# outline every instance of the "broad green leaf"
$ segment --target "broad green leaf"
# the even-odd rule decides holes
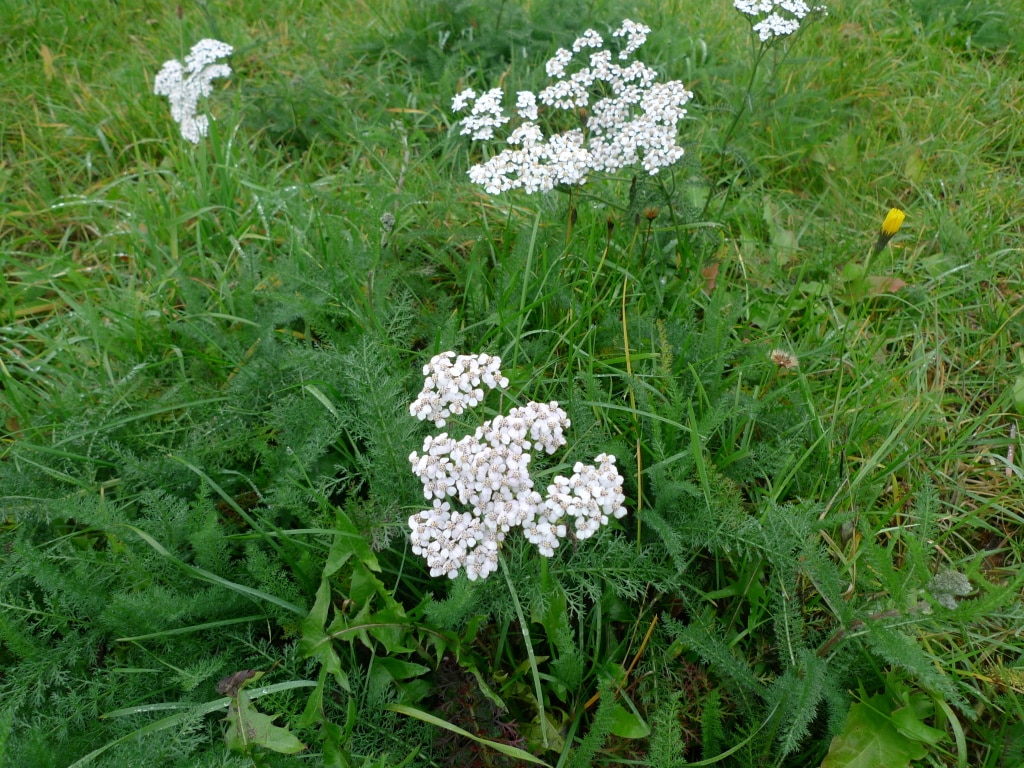
[[[947,734],[943,731],[929,726],[922,721],[912,707],[903,707],[892,712],[891,716],[893,724],[897,731],[909,739],[931,745],[936,745],[942,740],[947,738]]]
[[[855,282],[863,280],[866,274],[863,266],[853,262],[848,262],[842,269],[840,273],[841,279],[845,282]]]
[[[1015,378],[1012,389],[1012,394],[1015,408],[1019,414],[1024,414],[1024,374]]]
[[[904,174],[913,184],[917,184],[921,182],[925,174],[926,166],[921,149],[916,146],[908,155],[904,165]]]
[[[430,672],[430,668],[422,665],[387,656],[374,656],[367,676],[368,694],[372,700],[376,696],[383,697],[387,689],[394,687],[401,689],[411,695],[416,696],[416,688],[401,685],[402,681],[418,678],[424,674]],[[425,695],[430,689],[429,684],[424,691]],[[411,700],[402,696],[406,702]]]
[[[381,643],[389,653],[410,653],[414,649],[403,644],[403,640],[410,634],[413,628],[411,623],[404,613],[390,609],[369,615],[360,614],[350,619],[342,614],[337,615],[326,631],[326,638],[350,641],[357,637],[369,650],[374,648],[371,637]]]
[[[798,284],[797,288],[803,296],[818,297],[829,295],[830,291],[829,286],[825,283],[818,281],[805,281]]]
[[[402,653],[409,653],[413,651],[415,643],[412,637],[413,626],[400,605],[394,604],[386,609],[378,612],[369,617],[364,625],[370,636],[382,644],[389,654]]]
[[[297,725],[301,728],[308,728],[320,722],[324,721],[323,702],[324,691],[328,673],[327,667],[321,665],[317,684],[315,690],[311,693],[303,710],[297,721]]]
[[[227,718],[229,726],[224,738],[231,750],[247,753],[254,745],[283,754],[296,754],[306,748],[288,729],[272,724],[275,717],[258,712],[243,694],[235,698],[230,706]]]
[[[145,712],[172,709],[184,710],[175,714],[150,723],[103,745],[74,762],[67,768],[80,768],[94,761],[97,757],[118,744],[182,724],[198,715],[204,715],[228,707],[232,699],[227,696],[206,703],[197,705],[174,703],[162,703],[124,708],[103,714],[100,719],[128,716]],[[247,694],[250,700],[276,692],[302,687],[313,687],[317,684],[303,680],[285,682],[257,688]]]
[[[305,657],[315,658],[332,674],[340,687],[347,691],[351,691],[347,675],[342,668],[340,660],[333,647],[333,637],[324,629],[331,600],[331,588],[327,578],[323,578],[319,587],[313,608],[301,624],[301,636],[298,646],[299,652]],[[333,622],[344,621],[344,616],[339,615]],[[318,692],[322,695],[322,680]]]
[[[621,704],[616,704],[612,711],[612,719],[611,732],[617,736],[630,739],[646,738],[651,732],[649,725],[637,714],[629,711]]]
[[[520,732],[528,744],[538,749],[544,749],[560,754],[565,751],[565,740],[562,733],[567,724],[569,714],[562,712],[560,721],[555,719],[555,714],[550,709],[546,709],[543,716],[544,731],[541,730],[541,721],[539,713],[530,723],[520,723]]]
[[[821,768],[909,768],[911,760],[919,760],[925,756],[926,751],[919,742],[903,736],[892,723],[891,719],[878,710],[886,710],[889,706],[885,697],[880,695],[871,698],[867,702],[854,704],[850,709],[843,732],[834,737]]]
[[[430,668],[426,666],[390,657],[379,656],[374,659],[374,665],[379,665],[386,670],[395,682],[417,677],[430,672]]]
[[[851,132],[840,134],[833,142],[831,157],[833,164],[842,171],[853,171],[861,164],[861,156],[856,135]]]
[[[333,575],[355,554],[352,545],[352,541],[351,537],[341,533],[334,536],[322,574],[323,580]]]
[[[765,200],[763,208],[763,218],[768,227],[772,246],[775,250],[775,261],[777,265],[784,266],[789,262],[798,249],[797,237],[795,232],[785,226],[786,222],[779,207],[770,198]]]
[[[345,513],[340,508],[335,508],[336,541],[341,540],[341,546],[348,549],[361,562],[372,571],[380,572],[380,567],[376,557],[368,543]],[[335,551],[333,546],[328,559],[328,567],[334,564]]]
[[[870,275],[866,277],[868,289],[868,294],[874,296],[889,293],[896,293],[908,284],[899,277],[879,275]]]
[[[306,748],[287,728],[272,725],[276,715],[272,716],[261,713],[252,705],[250,696],[244,688],[257,682],[265,675],[260,670],[243,682],[236,693],[230,697],[230,702],[226,719],[230,724],[224,736],[228,746],[232,750],[248,754],[253,746],[257,746],[284,754],[294,754]]]
[[[375,595],[380,595],[386,599],[390,598],[382,582],[364,565],[357,564],[353,567],[349,592],[349,597],[356,605],[361,613]]]
[[[323,756],[325,768],[347,768],[351,765],[342,746],[345,740],[345,734],[341,727],[324,719],[321,728],[321,735],[323,739],[324,749]]]

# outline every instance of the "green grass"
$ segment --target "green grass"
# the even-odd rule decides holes
[[[889,755],[875,764],[1012,768],[1024,762],[1021,574],[1022,338],[1024,31],[1012,0],[842,4],[763,60],[740,118],[756,46],[733,4],[432,0],[172,4],[14,1],[0,9],[0,499],[0,763],[22,766],[523,765],[523,752],[552,765],[843,765],[837,747],[872,740]],[[446,350],[500,355],[511,387],[485,401],[487,418],[528,401],[559,401],[573,420],[565,449],[530,466],[539,485],[604,451],[617,455],[630,514],[590,540],[564,544],[550,561],[513,536],[502,551],[503,572],[483,581],[433,579],[407,545],[407,520],[424,502],[407,457],[432,430],[407,414],[430,356]],[[544,60],[589,26],[607,32],[628,15],[655,29],[640,58],[696,93],[680,137],[688,155],[655,179],[595,179],[573,194],[486,196],[465,173],[480,158],[447,108],[463,87],[541,88]],[[234,44],[231,78],[214,83],[212,135],[195,147],[182,141],[151,81],[162,63],[207,36]],[[928,590],[932,576],[948,569],[967,576],[973,591],[950,610]],[[908,212],[901,232],[858,273],[891,206]],[[217,682],[248,669],[265,676],[227,693]],[[768,361],[779,347],[800,357],[795,371]],[[459,435],[480,423],[469,415],[449,425]]]

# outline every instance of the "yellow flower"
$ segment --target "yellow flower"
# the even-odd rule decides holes
[[[882,225],[881,232],[889,238],[893,237],[899,230],[905,218],[905,212],[897,208],[892,208],[888,213]]]
[[[898,231],[901,227],[906,215],[900,208],[892,208],[888,213],[882,225],[878,239],[875,245],[875,252],[881,251]]]

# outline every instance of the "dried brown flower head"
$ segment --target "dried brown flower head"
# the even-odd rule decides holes
[[[769,358],[775,365],[788,370],[796,369],[799,365],[799,361],[795,354],[788,351],[780,349],[774,349],[769,354]]]

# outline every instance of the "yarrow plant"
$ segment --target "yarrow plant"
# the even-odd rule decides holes
[[[529,472],[532,450],[539,449],[551,455],[566,443],[563,431],[571,425],[566,413],[555,401],[548,403],[531,402],[485,422],[472,434],[456,440],[444,432],[426,437],[421,451],[410,454],[411,468],[423,484],[424,496],[433,506],[409,517],[412,551],[426,559],[431,575],[455,578],[462,568],[470,580],[482,579],[498,569],[498,552],[507,534],[518,527],[544,556],[552,557],[561,540],[570,535],[570,524],[576,540],[589,538],[611,519],[625,516],[623,479],[616,469],[614,455],[599,454],[595,465],[575,464],[572,477],[556,476],[543,497],[536,489]],[[509,382],[500,372],[500,358],[484,354],[473,356],[448,352],[435,356],[424,368],[424,387],[409,409],[413,415],[443,427],[447,418],[483,402],[483,384],[490,389],[505,389]],[[469,512],[453,509],[453,502],[470,507]]]
[[[182,137],[194,144],[198,144],[201,138],[207,136],[209,125],[209,116],[197,113],[198,99],[211,95],[213,79],[231,76],[231,69],[228,64],[216,62],[232,53],[234,49],[231,45],[212,39],[202,39],[194,45],[185,59],[185,64],[173,59],[165,62],[154,80],[154,94],[167,96],[170,103],[172,117],[179,125]]]
[[[584,32],[569,49],[559,49],[546,65],[546,72],[554,81],[539,93],[519,91],[515,107],[516,126],[505,140],[510,147],[468,171],[471,180],[493,195],[520,187],[528,193],[547,192],[559,185],[583,185],[591,172],[613,171],[639,163],[651,175],[679,160],[685,151],[677,143],[678,123],[686,114],[685,104],[694,96],[678,81],[656,83],[658,72],[631,57],[644,43],[651,28],[627,19],[611,36],[625,39],[615,61],[602,36],[592,29]],[[492,140],[495,130],[511,122],[502,105],[504,92],[498,87],[479,94],[468,88],[455,96],[451,106],[455,113],[470,111],[461,121],[461,133],[475,140]],[[541,108],[575,114],[574,123],[582,117],[582,126],[547,136],[540,124]]]
[[[758,20],[753,26],[753,31],[757,33],[761,42],[768,42],[791,35],[800,28],[802,20],[813,13],[827,14],[827,8],[823,5],[811,7],[803,0],[734,0],[734,7],[747,16]]]
[[[713,179],[720,177],[728,154],[727,147],[743,116],[753,100],[754,87],[758,70],[767,53],[777,45],[785,45],[785,41],[799,31],[804,21],[813,15],[827,16],[827,7],[823,5],[810,6],[803,0],[733,0],[734,8],[746,17],[750,23],[752,32],[759,38],[760,43],[755,57],[745,93],[733,113],[732,119],[719,142],[718,152],[720,168],[709,177]],[[732,185],[732,176],[729,176],[721,202],[719,218],[724,210],[729,191]],[[716,196],[713,192],[707,195],[699,218],[703,219]],[[767,79],[774,77],[774,70]]]

